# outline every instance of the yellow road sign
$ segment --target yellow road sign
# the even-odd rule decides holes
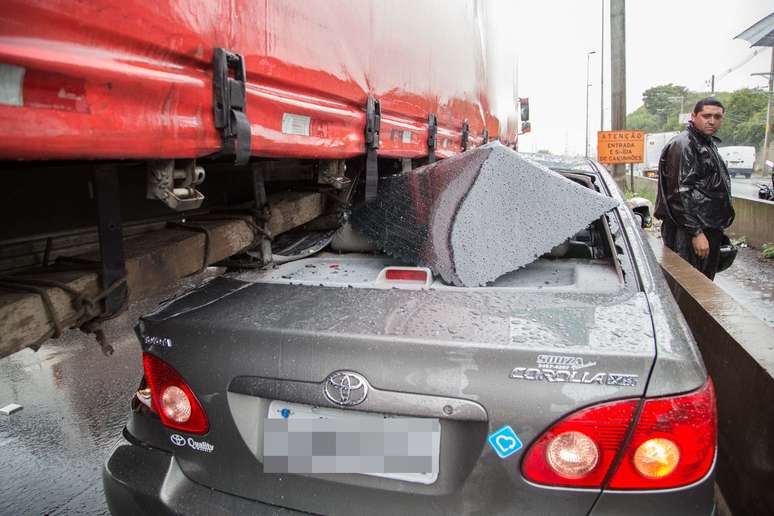
[[[598,161],[605,164],[621,164],[640,163],[644,162],[644,131],[621,130],[619,131],[598,131]]]

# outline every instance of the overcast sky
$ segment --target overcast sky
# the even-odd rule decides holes
[[[600,124],[600,64],[602,0],[484,0],[496,15],[489,28],[495,32],[491,41],[499,46],[513,45],[518,55],[518,95],[530,98],[532,134],[520,137],[520,151],[548,149],[555,153],[583,154],[584,144],[586,52],[596,51],[590,62],[589,140],[593,143]],[[747,43],[732,38],[774,10],[774,3],[770,0],[629,0],[626,4],[627,81],[627,111],[631,112],[641,105],[643,91],[654,85],[673,83],[685,86],[692,90],[710,90],[706,84],[712,74],[721,75],[754,53]],[[770,66],[771,49],[759,49],[759,54],[746,64],[716,82],[716,91],[730,91],[744,87],[765,87],[764,78],[749,76],[754,72],[767,72]],[[609,129],[610,77],[609,0],[605,0],[605,128]]]

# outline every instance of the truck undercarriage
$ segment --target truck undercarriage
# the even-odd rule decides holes
[[[343,213],[354,195],[362,195],[363,183],[357,179],[364,166],[362,159],[346,160],[257,160],[242,166],[217,161],[182,164],[200,171],[206,181],[188,182],[176,161],[122,162],[3,163],[5,177],[12,188],[4,189],[2,209],[5,220],[14,220],[0,232],[0,357],[27,347],[36,348],[49,338],[56,337],[71,327],[95,334],[104,352],[112,351],[99,330],[99,322],[120,312],[127,303],[157,291],[171,282],[215,264],[244,268],[264,265],[272,261],[272,240],[293,229],[328,230],[339,227]],[[161,191],[178,194],[174,202],[164,202],[156,176],[159,168],[170,170],[179,184]],[[380,160],[380,168],[386,172],[400,170],[401,160]],[[198,207],[181,211],[190,198],[198,199]],[[275,247],[275,254],[288,244]]]

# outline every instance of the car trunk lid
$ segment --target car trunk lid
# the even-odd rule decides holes
[[[529,508],[540,513],[579,514],[587,512],[596,496],[596,490],[550,491],[527,483],[519,472],[520,452],[502,460],[486,442],[487,435],[508,424],[526,446],[554,421],[581,407],[612,399],[642,396],[654,357],[652,324],[644,294],[618,288],[612,293],[585,294],[569,286],[542,289],[536,281],[531,287],[415,290],[360,288],[339,288],[289,284],[291,280],[257,283],[223,277],[144,318],[140,327],[145,350],[162,358],[178,370],[198,395],[212,424],[208,435],[190,437],[200,445],[175,447],[175,455],[186,475],[202,484],[264,502],[312,512],[353,512],[367,506],[376,512],[411,511],[429,513],[468,512],[475,506],[494,513]],[[263,473],[262,448],[264,424],[274,401],[360,413],[419,418],[438,422],[440,435],[438,476],[431,482],[357,474],[295,474]],[[325,394],[326,383],[336,371],[354,372],[369,383],[369,396],[355,407],[337,407]]]

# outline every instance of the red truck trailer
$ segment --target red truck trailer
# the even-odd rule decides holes
[[[249,124],[251,156],[345,159],[364,153],[365,106],[370,95],[379,100],[382,114],[378,155],[387,157],[420,158],[427,155],[428,116],[437,116],[439,157],[461,151],[463,126],[467,120],[469,145],[479,144],[486,135],[499,136],[499,122],[491,115],[486,93],[484,53],[476,2],[339,0],[334,2],[222,0],[110,1],[75,2],[64,0],[5,0],[0,7],[0,89],[0,157],[13,160],[70,159],[199,158],[221,151],[223,141],[214,121],[213,100],[217,73],[213,65],[216,48],[237,54],[245,72],[246,103],[243,112]]]
[[[487,82],[486,7],[475,1],[427,1],[189,0],[126,1],[6,0],[0,4],[0,155],[6,187],[1,195],[4,226],[0,231],[0,332],[0,356],[39,343],[69,327],[90,328],[134,298],[184,274],[250,249],[262,264],[270,261],[276,236],[300,227],[333,228],[349,205],[375,193],[375,178],[458,153],[495,138],[515,144],[514,117],[496,118],[490,105],[491,85]],[[90,264],[73,280],[74,263]],[[86,297],[89,311],[70,289]]]

